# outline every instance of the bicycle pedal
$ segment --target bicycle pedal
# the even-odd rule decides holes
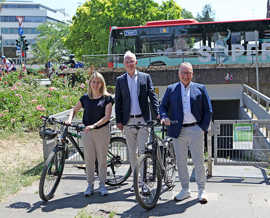
[[[84,165],[75,165],[76,168],[81,169],[86,169],[86,166]]]
[[[174,184],[167,184],[168,188],[168,190],[172,190],[175,186]]]
[[[150,190],[145,191],[147,190],[141,190],[141,192],[140,193],[144,196],[148,196],[152,193],[151,192]]]
[[[50,199],[54,198],[54,194],[52,194],[47,197]]]

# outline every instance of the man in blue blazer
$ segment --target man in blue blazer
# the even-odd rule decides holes
[[[204,132],[208,130],[212,115],[212,109],[211,102],[206,89],[204,85],[192,82],[193,70],[191,63],[186,62],[181,64],[178,73],[180,81],[171,85],[169,85],[161,102],[160,109],[161,122],[168,126],[168,136],[172,137],[175,151],[179,176],[182,188],[181,192],[175,196],[175,201],[180,201],[190,197],[189,182],[189,177],[187,163],[188,149],[190,150],[195,169],[196,180],[198,187],[198,198],[201,203],[207,203],[207,198],[205,188],[206,179],[204,163]],[[171,124],[171,120],[176,121],[175,124]]]
[[[149,104],[150,99],[151,107],[155,114],[151,116],[157,116],[159,111],[159,105],[158,100],[155,93],[150,75],[136,70],[136,66],[137,62],[135,54],[129,51],[127,51],[124,56],[124,65],[127,72],[121,76],[117,77],[116,85],[115,98],[115,110],[117,126],[120,130],[124,130],[124,133],[126,136],[129,154],[129,159],[133,171],[135,167],[137,160],[137,149],[139,153],[144,152],[145,144],[148,137],[148,133],[146,129],[142,128],[138,130],[134,128],[126,126],[130,124],[135,124],[139,122],[145,123],[151,119]],[[133,190],[133,187],[130,189]]]

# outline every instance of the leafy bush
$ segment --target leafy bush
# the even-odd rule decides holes
[[[50,115],[58,113],[71,108],[76,104],[82,94],[86,92],[86,86],[81,83],[77,82],[73,88],[69,87],[67,77],[61,78],[54,77],[51,87],[40,86],[35,79],[40,78],[40,76],[30,75],[24,75],[22,78],[19,72],[13,72],[1,78],[0,85],[0,131],[13,131],[17,130],[30,131],[37,130],[41,123],[40,116],[43,115]],[[81,75],[82,81],[86,81],[86,75]]]

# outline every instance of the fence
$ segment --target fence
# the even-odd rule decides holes
[[[213,124],[213,132],[212,130],[214,141],[214,164],[217,165],[263,165],[261,166],[269,165],[270,161],[270,120],[215,120]]]
[[[270,54],[269,50],[228,50],[226,49],[223,51],[206,50],[202,48],[200,49],[194,49],[187,51],[179,51],[175,52],[161,51],[153,53],[136,53],[137,60],[138,62],[137,66],[141,67],[162,66],[178,66],[182,62],[189,62],[194,65],[205,65],[203,64],[212,65],[210,64],[216,65],[245,64],[256,65],[256,70],[259,64],[270,63],[269,58]],[[93,66],[97,68],[102,67],[120,68],[124,67],[123,62],[124,54],[99,54],[95,55],[83,55],[82,58],[83,63],[87,66]]]

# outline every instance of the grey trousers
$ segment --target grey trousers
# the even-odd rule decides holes
[[[107,125],[99,129],[90,130],[88,133],[84,133],[82,139],[82,141],[84,145],[84,153],[86,168],[87,181],[89,185],[93,185],[94,181],[95,168],[95,164],[96,158],[98,161],[98,169],[99,175],[100,185],[105,185],[106,178],[107,172],[107,157],[108,147],[110,140],[110,136],[109,125]]]
[[[206,179],[204,163],[204,133],[202,129],[197,125],[189,127],[183,127],[180,134],[178,138],[173,138],[173,142],[176,155],[176,159],[177,163],[179,178],[183,189],[189,189],[189,175],[187,165],[188,149],[190,150],[193,162],[195,167],[195,176],[198,187],[198,189],[205,189]]]
[[[145,124],[145,122],[143,118],[141,117],[139,118],[130,118],[127,124],[127,125],[124,126],[124,135],[125,133],[127,143],[129,156],[129,159],[131,166],[133,172],[136,166],[138,154],[142,154],[145,150],[145,144],[147,141],[148,137],[148,133],[146,128],[141,128],[138,130],[134,128],[126,126],[129,125],[136,124],[139,122]]]

